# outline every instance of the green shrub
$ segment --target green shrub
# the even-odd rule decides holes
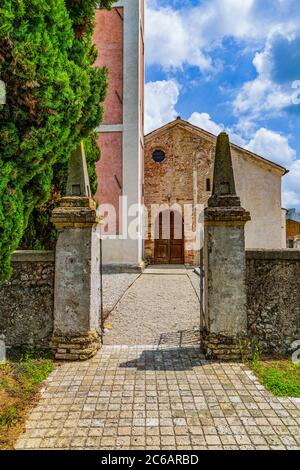
[[[274,394],[275,396],[286,397],[300,397],[300,364],[294,364],[287,360],[281,360],[263,361],[256,357],[250,364],[250,365],[255,373],[267,390]]]

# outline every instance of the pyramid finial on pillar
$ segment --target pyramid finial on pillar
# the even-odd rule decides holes
[[[69,161],[68,174],[66,197],[91,197],[91,192],[86,160],[85,156],[84,145],[82,141],[72,154]]]
[[[87,166],[85,155],[83,142],[81,142],[71,156],[69,161],[67,187],[65,196],[62,197],[59,202],[59,207],[53,209],[51,221],[55,224],[58,229],[63,227],[87,224],[91,226],[99,222],[99,218],[96,213],[96,202],[92,197]]]
[[[202,343],[207,356],[212,358],[229,360],[241,358],[241,344],[247,345],[246,273],[245,250],[245,224],[251,219],[250,213],[243,208],[239,198],[236,193],[229,138],[226,133],[221,133],[217,140],[216,155],[215,160],[213,193],[208,202],[208,206],[205,210],[205,245],[204,250],[205,258],[206,326],[202,334]]]
[[[214,166],[214,173],[213,190],[212,195],[208,202],[208,207],[240,207],[241,203],[239,198],[236,194],[232,160],[229,137],[224,131],[218,135],[217,141]]]
[[[96,203],[91,196],[89,180],[83,145],[82,142],[70,158],[66,196],[62,197],[58,206],[53,210],[51,219],[58,230],[58,237],[56,245],[55,278],[54,309],[54,328],[52,340],[53,353],[57,359],[70,360],[83,360],[88,359],[94,355],[100,347],[100,322],[99,315],[101,299],[100,294],[100,254],[99,220],[96,209]]]

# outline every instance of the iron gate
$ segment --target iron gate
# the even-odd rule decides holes
[[[200,338],[202,342],[202,340],[204,331],[206,330],[207,324],[206,326],[205,307],[205,288],[204,290],[205,283],[205,279],[204,258],[204,250],[203,247],[200,251],[200,264],[199,268],[200,272],[199,274],[200,284]]]

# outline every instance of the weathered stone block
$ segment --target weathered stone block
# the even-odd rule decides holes
[[[243,225],[233,225],[232,226],[224,225],[210,225],[206,227],[206,251],[207,255],[206,262],[207,290],[206,289],[207,303],[207,309],[209,313],[209,331],[218,334],[226,334],[227,331],[232,334],[245,334],[247,330],[246,301],[245,276],[246,275],[244,233],[244,229]]]
[[[52,221],[58,229],[58,238],[56,246],[56,258],[54,304],[54,330],[52,344],[56,357],[61,358],[60,350],[66,350],[65,357],[71,360],[77,359],[82,360],[92,357],[100,347],[100,338],[98,332],[100,328],[100,229],[99,220],[96,213],[96,203],[90,197],[90,188],[83,146],[82,144],[70,157],[67,190],[67,196],[61,199],[59,207],[53,210]]]
[[[99,317],[100,311],[100,272],[99,268],[100,244],[97,228],[88,228],[74,229],[67,228],[59,233],[56,249],[55,299],[55,308],[54,331],[55,335],[75,336],[93,329],[99,328],[100,321]]]
[[[54,336],[51,341],[51,345],[56,359],[73,360],[86,360],[90,358],[100,349],[101,345],[101,339],[99,333],[94,329],[87,332],[72,336]]]
[[[258,347],[262,353],[274,355],[290,355],[292,342],[300,339],[300,250],[250,250],[246,251],[247,268],[246,275],[247,297],[248,332],[254,346]]]
[[[13,254],[12,261],[13,274],[11,278],[0,287],[0,331],[4,338],[7,347],[15,348],[18,347],[49,348],[49,341],[53,332],[54,284],[54,252],[34,251],[18,251]]]

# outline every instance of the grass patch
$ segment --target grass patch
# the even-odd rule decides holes
[[[300,397],[300,364],[295,364],[290,361],[285,359],[279,360],[261,360],[257,355],[249,364],[254,372],[266,389],[276,396],[281,397]]]
[[[47,378],[50,372],[55,368],[52,360],[30,352],[19,357],[0,365],[0,450],[12,449],[15,441],[21,431],[22,431],[24,422],[29,409],[33,406],[38,396],[39,384]]]

